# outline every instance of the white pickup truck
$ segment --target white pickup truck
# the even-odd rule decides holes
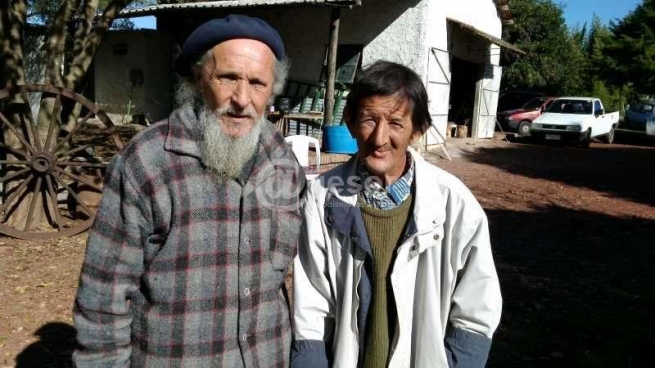
[[[532,122],[530,134],[533,138],[551,141],[568,141],[575,142],[587,148],[592,138],[603,137],[605,142],[613,143],[615,130],[619,122],[619,112],[606,113],[600,99],[589,97],[562,97],[557,99],[547,108],[543,114]]]

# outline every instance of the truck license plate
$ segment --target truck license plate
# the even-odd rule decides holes
[[[546,134],[545,137],[548,140],[561,140],[561,136],[557,134]]]

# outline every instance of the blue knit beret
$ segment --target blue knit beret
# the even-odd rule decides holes
[[[224,18],[216,19],[211,20],[199,26],[192,32],[183,45],[182,50],[176,61],[176,70],[179,75],[186,77],[191,76],[191,64],[199,60],[205,52],[221,42],[232,39],[243,38],[257,40],[262,42],[269,46],[278,60],[284,59],[285,54],[284,45],[278,32],[267,23],[261,19],[249,16],[232,14]]]

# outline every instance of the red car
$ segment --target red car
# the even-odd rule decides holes
[[[530,127],[533,120],[540,116],[543,112],[557,97],[544,97],[536,97],[530,100],[518,109],[499,112],[497,115],[498,120],[503,128],[508,131],[518,132],[520,136],[530,136]]]

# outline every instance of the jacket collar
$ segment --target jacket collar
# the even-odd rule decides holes
[[[363,223],[359,208],[356,207],[358,191],[360,187],[358,179],[358,156],[354,157],[330,175],[321,175],[322,184],[328,187],[328,191],[325,205],[327,214],[326,220],[330,226],[339,232],[356,240],[359,240],[360,246],[366,250],[370,249],[366,235],[362,236]],[[435,185],[439,180],[432,169],[432,165],[427,162],[412,148],[408,149],[415,163],[414,198],[413,214],[405,234],[405,239],[417,234],[424,234],[443,224],[445,220],[445,198],[440,190],[436,189]],[[362,244],[362,240],[366,240],[366,244]]]
[[[184,107],[174,110],[171,114],[168,121],[168,130],[164,145],[165,150],[194,157],[201,159],[200,143],[202,139],[200,133],[199,125],[197,117],[195,113],[191,107]]]

